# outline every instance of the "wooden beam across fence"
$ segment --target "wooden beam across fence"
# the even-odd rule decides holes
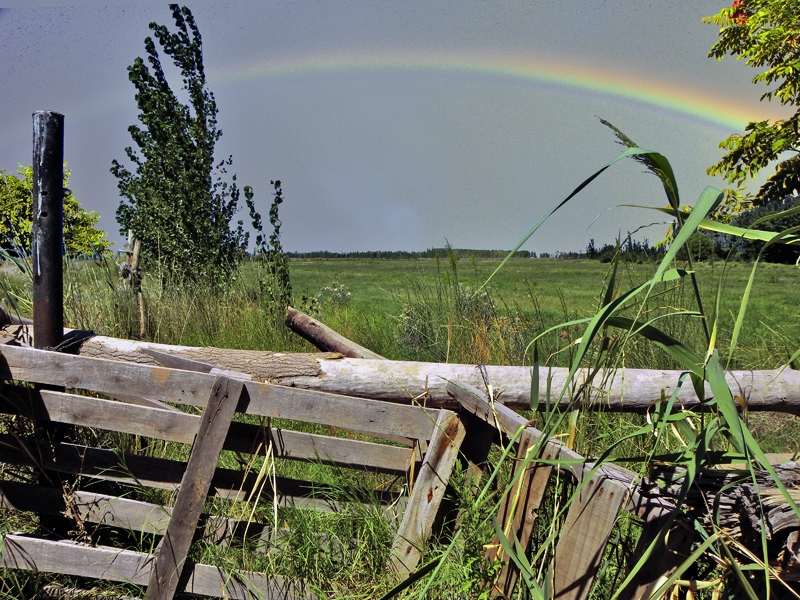
[[[189,444],[193,442],[199,426],[200,416],[172,410],[148,407],[109,400],[59,392],[6,385],[0,385],[0,412],[25,416],[34,419],[65,423]],[[385,473],[404,474],[410,467],[415,455],[411,449],[364,441],[334,437],[252,424],[232,422],[222,449],[249,454],[266,454],[268,449],[275,458],[323,463],[345,468],[353,468]]]
[[[143,351],[149,349],[252,374],[256,379],[292,387],[409,405],[415,399],[429,407],[457,408],[447,391],[447,381],[458,381],[480,387],[483,383],[483,375],[475,365],[396,361],[345,357],[336,353],[301,354],[249,351],[177,346],[99,336],[86,332],[73,332],[80,341],[72,349],[83,356],[154,365],[158,362]],[[682,371],[668,370],[624,369],[602,373],[593,379],[590,393],[580,401],[583,409],[644,413],[660,399],[662,390],[674,391]],[[800,414],[800,371],[785,368],[772,370],[736,370],[725,373],[729,387],[745,399],[750,411],[768,411]],[[530,408],[531,367],[486,365],[484,372],[501,402],[513,409],[522,410]],[[562,390],[570,369],[540,367],[540,382],[551,376],[551,390]],[[699,401],[691,385],[680,387],[676,400],[684,407],[695,407]],[[12,328],[21,339],[31,340],[30,326],[17,324]],[[572,381],[579,384],[587,381],[590,371],[580,368]],[[545,390],[540,390],[539,404],[556,403],[557,398],[545,398]],[[557,407],[564,410],[572,399],[566,396]]]

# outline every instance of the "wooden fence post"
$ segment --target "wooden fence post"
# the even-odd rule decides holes
[[[32,227],[34,346],[39,349],[50,349],[58,347],[63,338],[63,260],[62,251],[63,229],[63,164],[64,160],[63,143],[64,133],[63,129],[64,115],[50,111],[38,111],[33,114],[33,222]]]

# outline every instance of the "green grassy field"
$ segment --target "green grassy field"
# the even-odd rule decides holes
[[[586,325],[558,326],[567,321],[589,318],[597,312],[610,278],[610,265],[588,260],[512,259],[484,291],[477,291],[501,261],[444,258],[415,260],[291,260],[294,303],[300,309],[306,296],[305,308],[343,335],[391,359],[500,364],[532,364],[531,340],[551,328],[539,341],[540,362],[557,366],[570,365]],[[341,513],[330,517],[283,509],[279,518],[294,532],[290,549],[273,553],[231,552],[209,544],[193,547],[193,558],[231,568],[246,568],[304,578],[337,597],[373,598],[385,593],[392,583],[385,571],[393,525],[374,515]],[[258,280],[265,275],[259,263],[247,263],[223,291],[162,284],[158,272],[144,278],[147,339],[164,343],[268,350],[313,351],[312,347],[282,326],[283,315],[267,306]],[[763,369],[782,366],[800,347],[800,268],[763,264],[757,271],[742,332],[731,367]],[[70,325],[118,337],[137,337],[139,312],[134,296],[119,282],[114,265],[79,261],[67,266],[65,311]],[[455,473],[455,502],[464,509],[464,533],[425,598],[469,598],[486,596],[494,566],[480,558],[493,532],[490,505],[479,505],[459,472]],[[725,365],[732,331],[753,265],[715,263],[695,266],[704,309],[711,323],[718,314],[718,349]],[[657,320],[659,327],[703,356],[708,344],[699,318],[670,314],[698,308],[688,276],[676,283],[662,284],[644,304],[635,302],[621,314]],[[553,436],[573,437],[575,450],[585,456],[599,456],[612,444],[648,423],[642,415],[574,412],[565,414],[559,424],[548,424],[542,414],[531,415],[535,425]],[[765,452],[794,452],[798,447],[800,425],[796,417],[763,413],[750,416],[748,425]],[[613,534],[625,542],[612,546],[592,598],[605,598],[615,589],[640,528],[633,518],[621,518]],[[636,336],[617,348],[612,364],[648,368],[682,368],[673,359],[644,339]],[[651,452],[695,452],[668,435],[656,442],[651,431],[620,444],[613,456],[646,456]],[[16,305],[25,316],[30,316],[30,283],[7,270],[0,271],[0,306]],[[656,265],[620,263],[614,284],[615,297],[651,278]],[[340,475],[328,468],[312,464],[275,466],[277,474],[337,483]],[[554,506],[567,501],[563,484],[547,501],[536,540],[543,541],[551,521],[557,523]],[[355,547],[334,556],[316,542],[313,533],[360,541]],[[37,522],[0,511],[0,530],[37,531]],[[186,459],[187,446],[170,443],[135,450],[144,454]],[[20,579],[6,588],[32,594],[45,579],[14,574]],[[431,543],[426,557],[442,555],[452,542],[446,536]],[[272,518],[271,504],[253,506],[255,519],[268,524]],[[490,490],[491,503],[500,497],[507,483],[508,472]],[[128,448],[133,441],[111,436],[105,442],[116,448]],[[227,516],[247,517],[249,505],[226,509]],[[399,597],[419,598],[424,580]],[[585,366],[605,359],[596,350],[586,355]],[[717,437],[708,448],[728,449],[727,442]],[[353,485],[374,485],[370,479],[354,477]],[[687,416],[699,429],[705,422],[695,414]],[[222,465],[232,467],[239,463],[226,454]],[[625,463],[638,471],[647,468],[645,462]],[[3,421],[0,428],[12,430],[20,425]],[[258,457],[250,467],[257,470],[265,459]]]
[[[594,314],[599,306],[610,265],[591,260],[513,259],[493,279],[488,289],[492,300],[502,311],[518,309],[529,319],[548,326]],[[352,293],[350,304],[353,311],[365,315],[400,317],[405,305],[414,301],[417,289],[433,289],[443,278],[453,279],[453,270],[447,259],[391,260],[354,260],[348,259],[304,260],[291,260],[292,279],[296,297],[300,292],[312,297],[334,282],[342,284]],[[800,345],[800,269],[788,265],[766,264],[759,266],[750,298],[740,347],[733,364],[741,368],[773,368],[785,362]],[[730,337],[753,264],[735,262],[724,267],[720,262],[695,265],[705,310],[714,313],[718,288],[720,290],[719,315],[720,341],[723,354]],[[473,260],[462,259],[456,262],[458,283],[474,291],[487,280],[500,261],[485,259]],[[623,291],[641,283],[653,272],[655,266],[644,264],[624,265],[618,287]],[[343,306],[327,306],[322,302],[321,314],[334,322],[343,318]],[[668,298],[669,302],[692,304],[690,289],[678,289]],[[365,332],[342,323],[352,337],[363,339]]]

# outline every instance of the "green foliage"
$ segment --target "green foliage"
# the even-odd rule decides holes
[[[752,82],[778,86],[762,94],[762,99],[777,99],[782,105],[797,106],[800,102],[800,71],[797,66],[800,53],[800,0],[737,0],[733,5],[703,20],[720,26],[719,39],[710,52],[710,56],[720,60],[727,54],[745,60],[746,64],[761,71],[753,78]],[[800,132],[798,128],[799,111],[786,120],[752,122],[747,125],[744,134],[733,134],[719,145],[727,151],[719,162],[708,169],[709,174],[723,176],[728,183],[737,186],[737,190],[729,190],[724,206],[731,217],[751,205],[756,206],[800,192]],[[778,160],[780,155],[787,152],[792,154],[776,164],[776,174],[771,176],[754,197],[743,192],[743,184],[754,177],[761,169]]]
[[[700,232],[695,232],[688,240],[685,246],[680,249],[676,255],[677,260],[682,261],[688,260],[688,252],[694,260],[705,261],[712,259],[714,256],[714,243],[708,235]]]
[[[800,195],[778,200],[771,200],[763,205],[748,211],[739,216],[732,224],[744,228],[750,228],[760,219],[767,217],[773,217],[760,222],[755,226],[760,230],[774,232],[780,232],[800,226],[800,212],[784,215],[777,214],[796,208],[800,208]],[[766,262],[789,264],[795,264],[800,256],[800,249],[797,245],[779,244],[773,244],[765,249],[761,258]],[[758,255],[764,243],[748,240],[740,240],[736,238],[732,240],[733,236],[727,236],[728,242],[736,245],[739,252],[738,257],[748,260],[754,260]]]
[[[114,159],[111,171],[118,179],[118,188],[123,199],[117,211],[117,218],[123,233],[130,229],[143,243],[143,258],[147,261],[157,260],[184,278],[218,282],[229,276],[245,251],[248,239],[240,220],[236,229],[231,231],[231,222],[237,210],[240,193],[234,174],[230,183],[223,179],[232,163],[232,157],[214,164],[214,148],[222,133],[217,127],[217,108],[213,93],[208,90],[204,73],[201,36],[190,9],[170,4],[178,32],[172,33],[164,26],[151,22],[150,27],[165,54],[171,58],[181,74],[190,105],[181,103],[167,82],[155,44],[151,36],[145,39],[148,67],[142,58],[137,58],[129,69],[129,78],[137,90],[136,98],[142,127],[134,125],[128,129],[139,152],[129,147],[124,150],[135,168],[133,173]],[[245,194],[253,193],[246,187]]]
[[[282,248],[280,241],[280,228],[282,224],[278,215],[280,205],[283,201],[282,189],[280,180],[270,181],[274,188],[273,201],[270,208],[269,217],[273,230],[267,243],[260,215],[256,210],[251,191],[246,187],[245,192],[246,203],[249,209],[253,227],[257,233],[256,240],[256,253],[264,270],[259,282],[263,298],[268,310],[282,319],[288,307],[292,302],[292,290],[288,260]]]
[[[33,220],[32,193],[33,187],[33,170],[31,165],[24,167],[19,167],[16,175],[0,169],[0,214],[4,216],[0,224],[0,236],[3,245],[30,251],[32,239],[31,229]],[[64,206],[64,237],[67,253],[72,256],[91,256],[108,253],[110,244],[106,237],[107,233],[94,227],[101,216],[93,211],[85,211],[72,193],[65,189]],[[64,187],[68,188],[71,171],[64,169]]]

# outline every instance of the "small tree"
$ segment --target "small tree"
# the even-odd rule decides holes
[[[20,167],[15,175],[0,169],[0,242],[4,248],[13,249],[19,248],[26,252],[30,251],[32,239],[33,208],[32,204],[33,182],[33,166]],[[93,211],[86,211],[70,191],[64,195],[64,239],[67,253],[72,256],[89,256],[108,253],[110,245],[105,232],[95,227],[100,215]],[[64,169],[64,187],[68,188],[71,171]]]
[[[288,260],[283,250],[280,240],[280,230],[282,223],[279,218],[279,207],[283,200],[283,194],[280,180],[270,182],[274,188],[273,200],[269,213],[269,218],[272,229],[269,240],[266,239],[260,214],[256,211],[251,192],[247,189],[245,195],[247,205],[250,211],[253,227],[256,231],[256,254],[262,262],[266,271],[260,281],[261,292],[269,309],[282,318],[292,301],[292,290]]]
[[[729,54],[744,59],[747,65],[762,70],[753,79],[753,83],[778,84],[775,88],[764,93],[761,99],[776,99],[783,105],[800,107],[800,0],[736,0],[731,7],[723,8],[718,14],[703,20],[721,26],[718,42],[711,49],[710,56],[720,60]],[[736,186],[736,190],[727,190],[726,202],[721,206],[723,214],[732,217],[752,206],[758,206],[800,192],[800,142],[800,110],[787,120],[749,122],[743,134],[733,134],[719,145],[728,151],[719,162],[708,169],[709,174],[723,176],[728,183]],[[777,163],[775,172],[755,195],[744,193],[743,184],[768,165],[777,162],[780,155],[787,152],[791,155]]]
[[[148,67],[142,58],[137,58],[129,69],[129,78],[137,90],[136,99],[143,127],[133,125],[128,129],[139,152],[129,147],[124,150],[135,167],[133,173],[114,160],[110,171],[118,178],[118,187],[123,199],[116,213],[122,234],[130,230],[143,242],[143,258],[147,261],[157,260],[178,275],[192,280],[221,281],[231,272],[245,251],[248,239],[240,220],[236,229],[231,230],[231,222],[236,212],[240,193],[234,174],[229,184],[224,178],[233,158],[214,164],[214,146],[223,133],[217,127],[217,108],[213,94],[208,90],[204,73],[201,36],[190,9],[170,4],[177,31],[173,33],[163,26],[150,22],[150,28],[164,53],[169,56],[180,71],[190,104],[181,103],[167,82],[155,44],[150,36],[145,39]]]

